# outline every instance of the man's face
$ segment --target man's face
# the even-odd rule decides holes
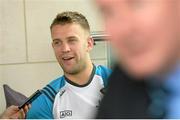
[[[156,73],[164,72],[164,70],[178,59],[180,51],[180,22],[179,16],[180,10],[179,8],[180,4],[180,0],[97,0],[98,5],[99,5],[105,19],[106,29],[107,32],[110,36],[111,43],[115,49],[115,51],[119,58],[119,62],[124,66],[127,71],[137,77],[143,77],[153,75]]]
[[[73,23],[71,24],[59,25],[55,25],[52,27],[51,34],[53,42],[52,43],[56,57],[65,74],[76,74],[80,72],[86,68],[87,62],[89,58],[88,56],[89,52],[89,51],[92,47],[93,43],[91,37],[90,39],[86,31],[78,24]]]

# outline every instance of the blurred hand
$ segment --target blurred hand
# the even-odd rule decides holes
[[[17,106],[11,105],[13,106],[8,107],[2,114],[0,118],[3,119],[21,119],[25,118],[26,113],[27,113],[31,106],[30,105],[26,105],[24,108],[19,110],[18,106]]]

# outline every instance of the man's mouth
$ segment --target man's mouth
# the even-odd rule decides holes
[[[63,57],[62,60],[68,61],[69,60],[74,59],[74,57]]]

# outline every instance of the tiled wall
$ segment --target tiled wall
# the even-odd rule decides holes
[[[5,108],[5,100],[2,85],[7,84],[14,89],[28,96],[32,93],[37,89],[41,88],[55,78],[63,74],[61,69],[55,59],[53,51],[51,47],[51,40],[49,27],[52,21],[56,14],[65,10],[75,10],[80,12],[86,16],[90,24],[92,31],[103,31],[103,24],[97,9],[94,5],[93,0],[0,0],[0,99],[0,114]],[[95,64],[100,64],[107,65],[107,54],[106,50],[107,46],[105,42],[97,42],[96,46],[91,53],[91,56]]]

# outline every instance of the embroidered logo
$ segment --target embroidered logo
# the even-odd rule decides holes
[[[66,90],[62,90],[60,94],[60,97],[64,94]]]
[[[65,111],[60,111],[60,118],[64,118],[68,116],[72,116],[72,110],[63,110]]]

